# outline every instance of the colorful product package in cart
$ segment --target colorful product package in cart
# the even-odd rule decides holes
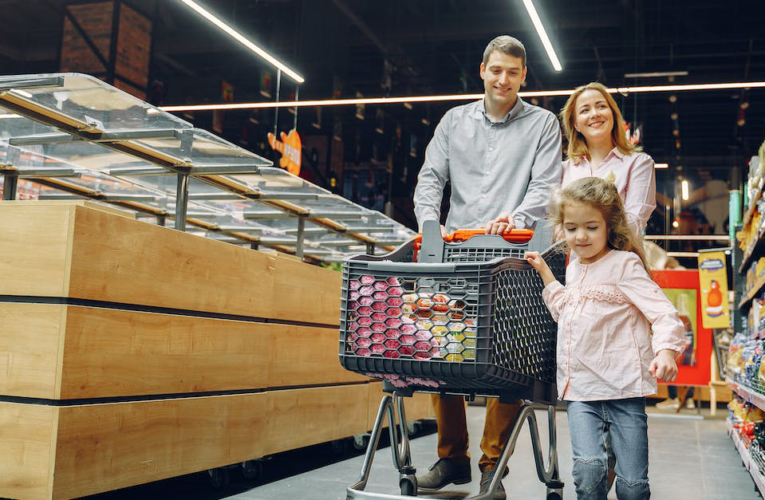
[[[474,361],[476,357],[476,320],[467,316],[466,302],[443,293],[404,291],[397,277],[379,278],[366,274],[358,280],[351,280],[348,307],[350,314],[349,332],[347,348],[358,356],[381,356],[390,358],[409,357],[420,360],[441,359],[452,362]]]

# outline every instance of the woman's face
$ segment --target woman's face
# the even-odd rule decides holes
[[[605,98],[599,91],[590,89],[580,94],[576,101],[574,111],[574,128],[584,136],[585,140],[589,146],[599,143],[609,142],[613,145],[612,132],[614,125],[614,121],[613,114]]]

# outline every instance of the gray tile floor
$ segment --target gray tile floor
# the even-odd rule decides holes
[[[727,436],[723,419],[702,419],[694,413],[673,417],[651,413],[649,421],[650,456],[650,478],[654,499],[663,499],[754,500],[760,498],[748,473],[741,465],[741,461],[731,439]],[[357,480],[364,456],[359,456],[251,489],[226,498],[245,500],[287,499],[292,500],[345,500],[345,488]],[[546,489],[536,476],[529,433],[525,431],[520,436],[514,456],[510,459],[510,474],[504,481],[510,499],[544,498]],[[392,465],[390,449],[384,448],[377,452],[367,490],[379,493],[398,494],[397,474]],[[451,489],[463,496],[478,493],[477,459],[480,455],[479,444],[485,409],[481,407],[468,407],[469,429],[473,438],[470,449],[476,471],[472,483]],[[558,450],[563,479],[566,484],[564,499],[576,499],[571,477],[571,452],[565,412],[558,412]],[[419,470],[425,470],[435,460],[436,434],[429,434],[412,441],[413,465]],[[543,444],[547,438],[546,412],[538,412]],[[613,491],[609,499],[616,497]]]

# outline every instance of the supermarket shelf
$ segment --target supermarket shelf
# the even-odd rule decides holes
[[[741,300],[738,305],[739,309],[744,309],[749,307],[753,298],[760,293],[762,289],[765,284],[765,279],[763,279],[758,281],[746,295]]]
[[[752,258],[756,255],[762,253],[765,248],[765,240],[763,237],[765,233],[765,230],[761,227],[758,231],[757,235],[752,243],[747,247],[743,253],[743,258],[742,263],[739,269],[739,274],[745,274],[748,267],[751,263]]]
[[[732,390],[748,402],[760,408],[765,410],[765,395],[755,391],[747,387],[728,378],[725,380],[731,385]]]
[[[744,444],[737,431],[734,429],[732,424],[729,419],[726,419],[726,427],[729,435],[732,439],[741,457],[744,466],[749,472],[753,480],[761,495],[765,496],[765,479],[752,459],[749,451]]]
[[[749,224],[756,208],[757,204],[763,193],[763,180],[761,179],[758,187],[750,203],[750,207],[745,214],[742,220],[744,228]]]

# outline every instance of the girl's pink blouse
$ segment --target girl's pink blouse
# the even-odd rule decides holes
[[[660,350],[668,349],[681,353],[684,347],[684,327],[676,310],[657,284],[652,281],[637,255],[631,252],[612,250],[593,264],[581,264],[578,259],[572,260],[566,270],[566,287],[556,280],[543,290],[543,298],[554,319],[558,322],[557,351],[557,386],[560,399],[577,401],[607,400],[649,396],[656,393],[657,381],[649,372],[650,363]]]

